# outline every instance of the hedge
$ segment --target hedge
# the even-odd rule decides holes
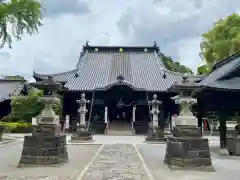
[[[32,125],[31,123],[23,122],[0,122],[0,125],[4,125],[6,128],[6,132],[15,133],[31,133],[32,131]]]

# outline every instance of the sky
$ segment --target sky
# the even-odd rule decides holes
[[[53,73],[70,70],[76,66],[82,47],[88,39],[90,45],[122,45],[151,46],[155,40],[162,52],[192,69],[196,72],[197,66],[204,63],[199,56],[200,49],[201,35],[209,30],[218,19],[225,17],[235,12],[240,12],[240,0],[139,0],[48,0],[40,0],[44,8],[44,13],[43,26],[40,27],[38,34],[32,36],[26,35],[19,41],[14,40],[10,50],[7,46],[0,50],[0,75],[22,75],[31,77],[33,70],[39,73]]]

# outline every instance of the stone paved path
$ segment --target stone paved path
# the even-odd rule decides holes
[[[82,180],[150,180],[144,168],[144,166],[139,156],[137,151],[134,146],[135,145],[129,144],[105,144],[100,152],[90,166],[83,177]]]

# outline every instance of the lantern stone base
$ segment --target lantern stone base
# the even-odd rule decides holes
[[[233,138],[228,138],[227,141],[227,149],[229,153],[229,155],[240,156],[240,138],[238,137],[231,137]]]
[[[6,128],[5,126],[1,125],[0,126],[0,141],[4,140],[3,139],[2,137],[4,132]]]
[[[208,139],[201,138],[174,137],[168,137],[167,140],[167,144],[165,158],[164,163],[168,165],[171,170],[176,170],[174,169],[183,170],[194,170],[192,169],[199,170],[214,171],[211,160],[210,152],[209,148]]]
[[[173,127],[173,136],[176,137],[191,137],[200,138],[202,135],[201,130],[202,129],[195,126],[187,125],[176,125],[178,126]]]
[[[161,142],[166,140],[164,136],[164,130],[163,130],[159,128],[157,128],[156,133],[153,134],[151,130],[150,131],[148,135],[145,139],[145,141],[154,142],[159,142],[160,141]]]
[[[35,136],[59,136],[61,133],[61,125],[55,124],[38,124],[40,125],[33,126],[33,128],[32,135]]]
[[[18,166],[21,167],[27,165],[51,165],[64,163],[68,161],[68,156],[66,144],[66,136],[64,135],[61,135],[57,136],[25,136],[24,139],[22,154],[20,160],[20,161]]]
[[[91,141],[92,139],[91,133],[89,132],[86,125],[79,125],[76,130],[71,137],[71,141]]]

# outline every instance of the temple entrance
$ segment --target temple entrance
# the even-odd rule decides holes
[[[108,97],[107,105],[108,109],[108,123],[107,134],[116,135],[132,135],[132,119],[133,109],[134,99],[133,90],[130,88],[126,86],[115,86],[113,87],[107,91]]]
[[[108,115],[109,123],[108,130],[121,131],[127,131],[131,132],[132,130],[131,124],[132,114],[133,110],[132,112],[133,107],[131,102],[128,104],[126,104],[121,98],[119,101],[115,101],[117,100],[111,102],[108,107],[109,107]]]

